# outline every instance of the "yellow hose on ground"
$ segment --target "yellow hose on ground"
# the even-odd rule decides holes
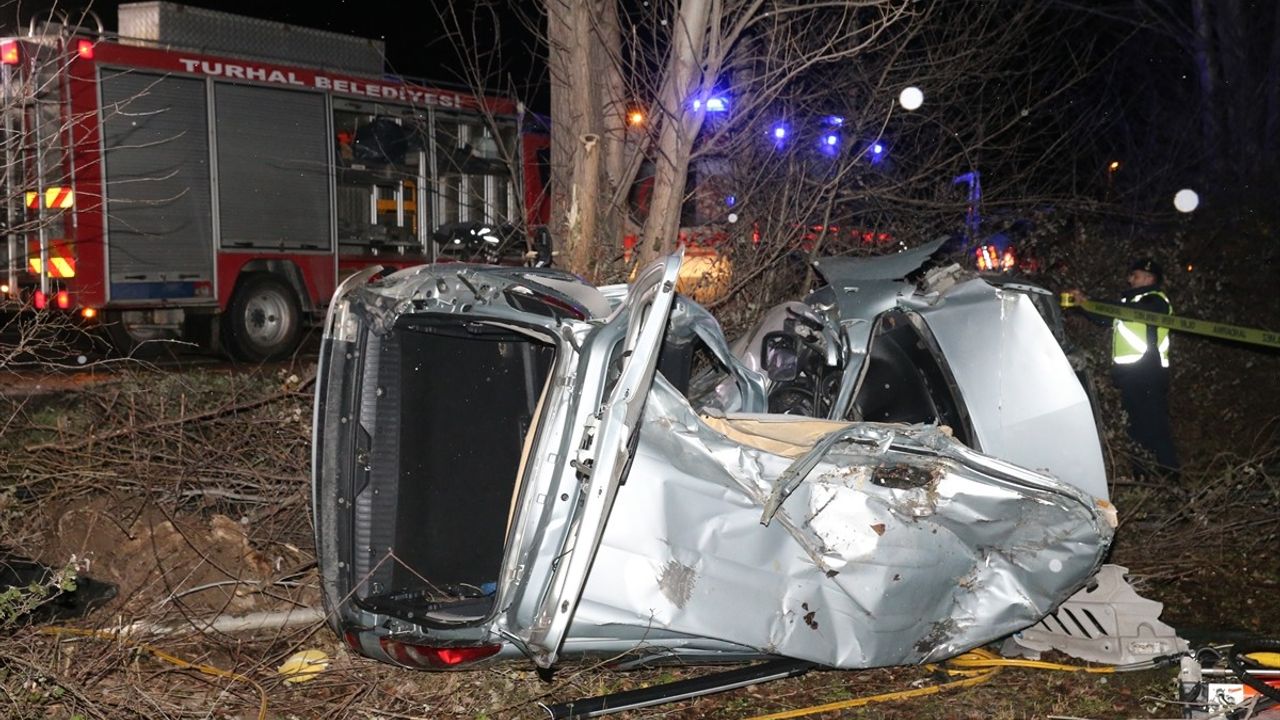
[[[916,698],[940,693],[945,691],[975,686],[986,682],[1007,667],[1014,667],[1065,672],[1112,673],[1116,671],[1115,666],[1078,666],[1031,660],[1004,658],[988,651],[978,649],[963,654],[946,662],[942,669],[952,675],[966,676],[961,679],[926,687],[862,697],[798,709],[751,717],[747,720],[782,720],[802,717],[823,712],[851,709],[877,703]]]
[[[259,683],[246,676],[209,665],[193,663],[150,645],[143,643],[131,643],[130,647],[147,653],[161,660],[182,668],[195,670],[203,674],[242,682],[252,686],[259,695],[259,705],[258,720],[267,720],[268,701],[265,690]],[[39,633],[47,635],[83,637],[115,641],[119,640],[118,636],[112,633],[102,631],[53,626],[39,629]]]
[[[1090,673],[1095,674],[1108,674],[1116,672],[1116,666],[1080,666],[1063,664],[1034,660],[1011,658],[1005,658],[984,653],[985,657],[970,657],[973,653],[967,653],[947,662],[950,667],[963,668],[1015,667],[1053,671]]]

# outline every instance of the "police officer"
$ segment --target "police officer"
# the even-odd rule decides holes
[[[1176,479],[1180,468],[1172,436],[1168,401],[1170,336],[1167,328],[1110,318],[1085,311],[1088,318],[1098,324],[1112,324],[1112,378],[1121,395],[1122,404],[1128,416],[1128,432],[1131,439],[1154,456],[1156,467],[1141,459],[1134,459],[1133,468],[1136,478],[1148,478],[1158,475]],[[1163,274],[1160,265],[1150,258],[1142,258],[1131,264],[1127,279],[1130,290],[1119,300],[1122,307],[1162,314],[1172,314],[1170,301],[1162,289]],[[1088,299],[1079,289],[1067,291],[1079,303]]]

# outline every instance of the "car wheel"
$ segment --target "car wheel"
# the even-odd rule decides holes
[[[228,316],[223,324],[226,332],[225,342],[228,349],[238,359],[251,362],[269,361],[286,357],[294,351],[301,336],[302,316],[300,303],[292,288],[277,276],[267,273],[251,273],[242,278],[227,310]]]

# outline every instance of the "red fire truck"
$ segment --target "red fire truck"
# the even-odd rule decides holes
[[[530,132],[521,109],[512,100],[435,87],[383,74],[383,46],[377,41],[163,2],[121,4],[117,34],[53,24],[0,42],[0,169],[4,192],[4,292],[8,299],[74,313],[104,327],[125,350],[151,339],[182,337],[225,349],[245,360],[267,360],[291,353],[307,323],[320,317],[339,279],[373,263],[396,268],[450,258],[432,239],[433,232],[468,223],[528,229],[546,214],[541,165],[549,141],[545,132]]]

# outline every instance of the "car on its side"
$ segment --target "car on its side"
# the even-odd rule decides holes
[[[832,296],[842,315],[827,329],[833,396],[846,407],[816,417],[770,411],[770,399],[788,376],[733,350],[709,312],[675,293],[679,255],[644,268],[631,285],[595,288],[559,270],[451,264],[410,268],[369,283],[369,273],[351,277],[334,295],[321,352],[314,427],[313,496],[320,575],[331,626],[353,650],[375,659],[416,668],[447,668],[522,656],[547,669],[563,657],[611,657],[628,653],[637,661],[725,661],[784,656],[847,669],[941,660],[1032,625],[1089,580],[1109,547],[1115,527],[1088,402],[1058,345],[1024,296],[991,290],[979,277],[941,287],[906,278],[922,262],[917,253],[885,259],[867,283],[894,287],[857,311],[858,292],[842,286]],[[983,334],[1000,340],[1009,363],[971,367],[992,357],[963,340],[967,325],[979,316],[996,324]],[[1089,445],[1065,454],[1042,440],[1079,421]],[[985,372],[993,386],[972,386]]]

